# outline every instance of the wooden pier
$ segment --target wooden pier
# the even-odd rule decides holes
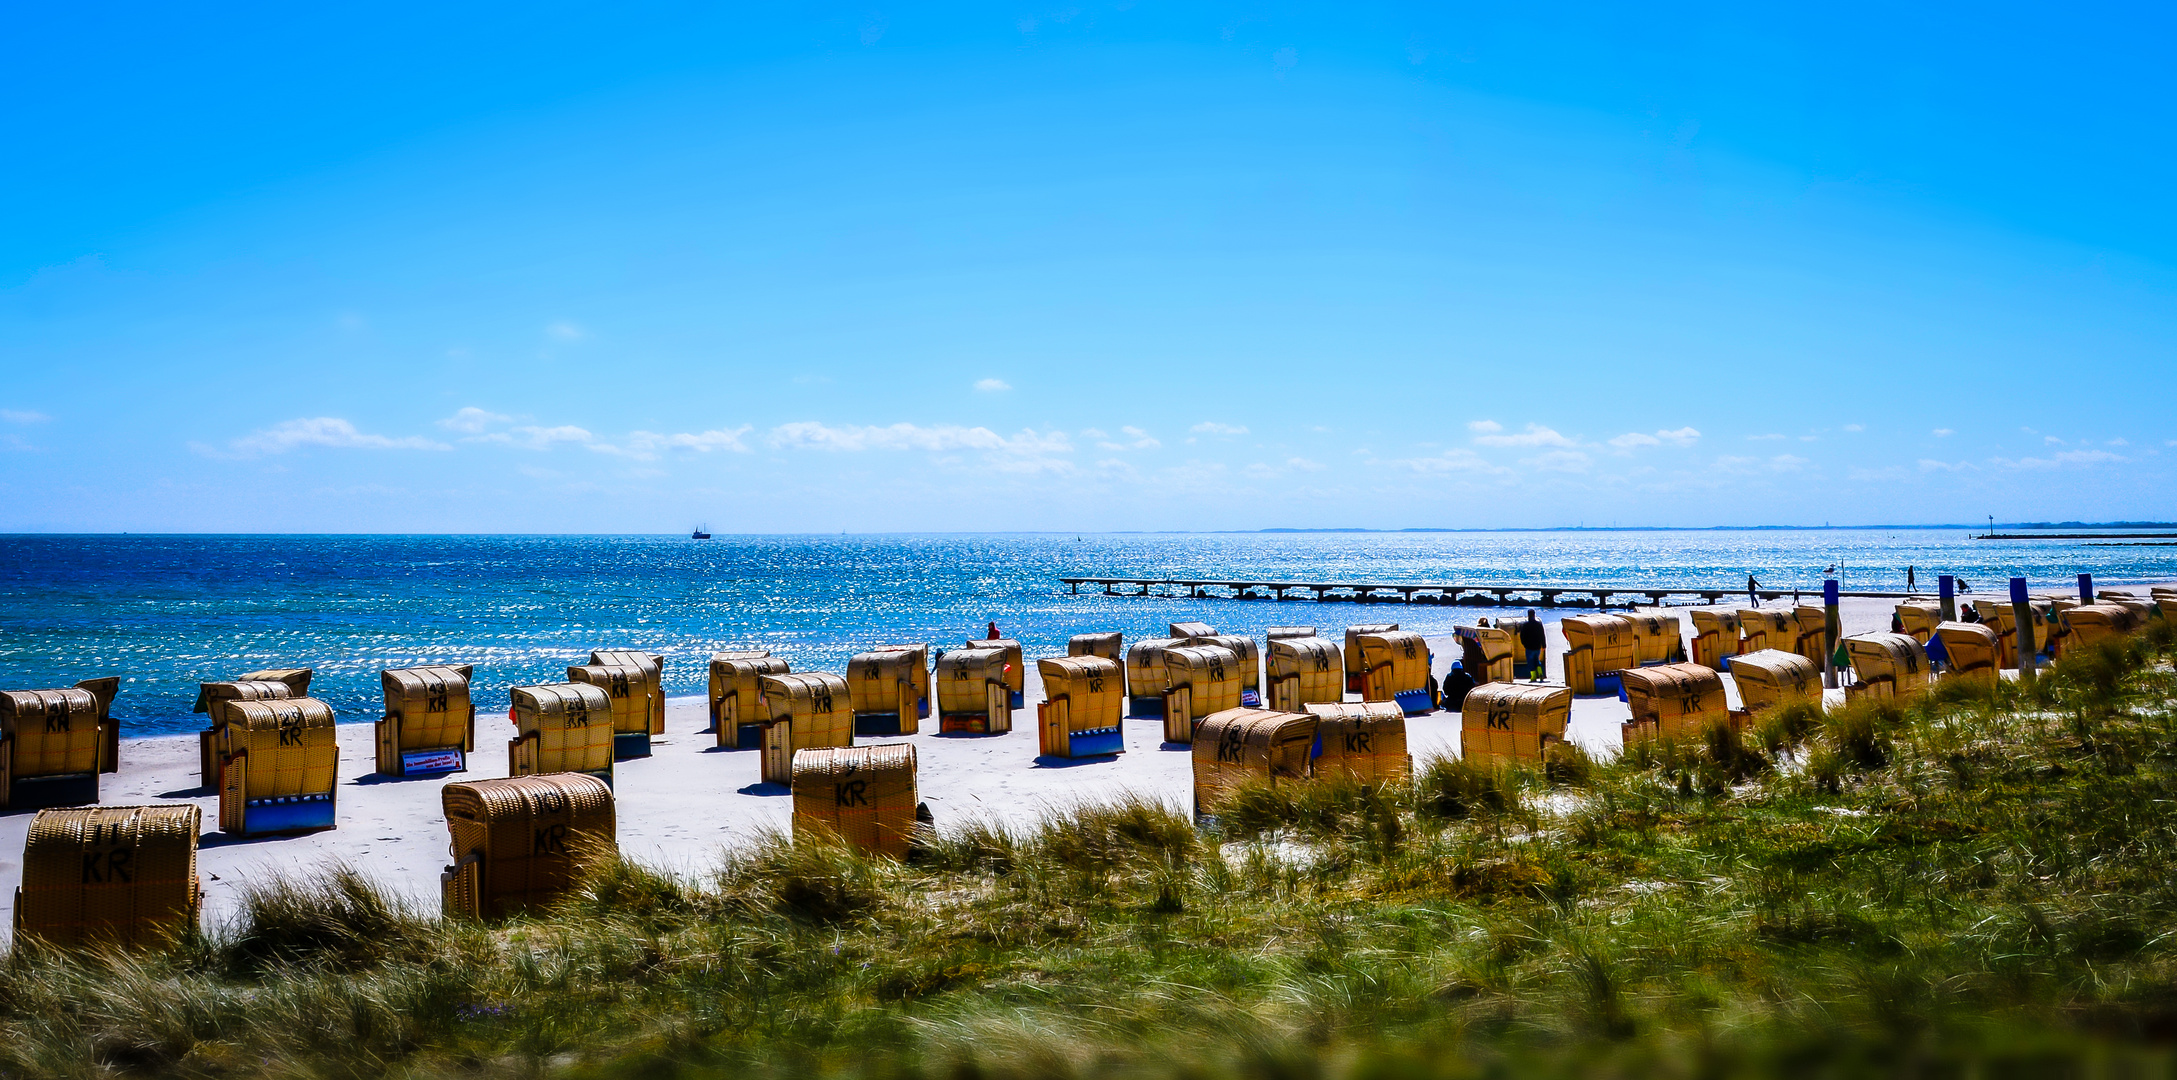
[[[1745,588],[1699,588],[1603,587],[1557,584],[1485,584],[1284,582],[1157,578],[1060,577],[1076,596],[1084,585],[1101,586],[1103,595],[1286,601],[1433,604],[1452,606],[1619,607],[1664,606],[1669,599],[1684,598],[1691,605],[1711,605],[1750,595]],[[1819,604],[1821,590],[1761,589],[1752,594],[1764,600],[1792,599],[1796,603],[1808,597]],[[1935,598],[1932,592],[1842,591],[1842,597],[1890,599]]]

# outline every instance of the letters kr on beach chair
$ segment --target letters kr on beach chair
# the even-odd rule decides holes
[[[14,928],[18,942],[31,937],[55,946],[143,946],[167,943],[196,928],[202,897],[197,861],[202,812],[194,803],[41,810],[30,822],[23,858],[21,882],[14,896]]]
[[[611,725],[613,733],[615,760],[623,760],[650,756],[655,695],[649,673],[634,665],[593,665],[569,666],[567,673],[570,682],[595,686],[604,691],[611,702]]]
[[[1560,623],[1569,647],[1563,657],[1566,682],[1576,696],[1615,695],[1619,688],[1618,672],[1638,665],[1638,642],[1632,620],[1620,616],[1599,614],[1595,615],[1567,615]]]
[[[869,852],[904,859],[915,842],[918,826],[917,761],[915,746],[909,744],[885,744],[873,746],[807,749],[796,752],[792,764],[793,830],[797,839],[812,830],[827,830],[849,845]]]
[[[553,774],[450,783],[442,789],[442,802],[455,861],[441,875],[444,914],[450,917],[496,920],[525,911],[547,908],[565,899],[580,882],[588,864],[616,854],[616,817],[612,788],[601,779],[586,773],[558,772]]]
[[[1117,661],[1094,655],[1048,658],[1037,661],[1045,698],[1038,708],[1039,753],[1044,756],[1070,758],[1115,754],[1123,751],[1121,669]]]
[[[767,650],[738,650],[713,654],[710,665],[709,703],[716,744],[723,748],[760,749],[767,715],[761,703],[760,679],[765,676],[791,673],[790,663],[784,659],[771,657]]]
[[[1703,609],[1695,609],[1690,612],[1694,630],[1694,638],[1691,652],[1691,662],[1719,671],[1728,670],[1728,659],[1741,653],[1741,630],[1738,612]]]
[[[1214,815],[1221,800],[1235,787],[1251,779],[1272,783],[1310,778],[1318,720],[1314,715],[1236,708],[1208,715],[1197,725],[1192,750],[1195,813],[1198,818]]]
[[[1819,705],[1822,691],[1822,669],[1814,662],[1796,653],[1773,648],[1740,655],[1733,661],[1732,679],[1739,693],[1744,714],[1749,717],[1796,701],[1807,701]]]
[[[1411,761],[1408,751],[1406,714],[1393,702],[1333,703],[1310,703],[1304,710],[1318,720],[1313,775],[1319,779],[1342,777],[1368,783],[1405,782],[1411,777]]]
[[[1168,672],[1165,657],[1167,650],[1184,646],[1184,640],[1167,638],[1137,641],[1126,650],[1126,684],[1128,716],[1162,717],[1164,693],[1168,684]]]
[[[1843,643],[1851,662],[1855,680],[1845,688],[1848,701],[1863,697],[1908,699],[1918,696],[1928,686],[1930,663],[1922,644],[1909,634],[1882,632],[1844,638]]]
[[[112,743],[110,706],[120,680],[107,678],[82,682],[71,688],[0,692],[0,805],[13,810],[90,804],[98,801],[100,780]]]
[[[315,698],[298,698],[227,702],[217,741],[219,757],[219,821],[222,831],[237,836],[322,830],[335,827],[338,748],[334,714],[329,705]]]
[[[1533,683],[1496,682],[1481,684],[1468,693],[1461,710],[1461,757],[1475,763],[1506,761],[1541,762],[1549,747],[1564,740],[1573,698],[1570,687]]]
[[[938,661],[937,688],[941,732],[958,734],[1004,734],[1012,728],[1013,694],[1005,674],[1011,656],[1005,649],[971,647],[949,651]]]
[[[1242,707],[1240,674],[1237,660],[1230,651],[1218,646],[1179,646],[1164,653],[1167,680],[1163,712],[1164,742],[1182,744],[1192,742],[1198,720],[1213,713]]]
[[[476,711],[470,693],[471,665],[443,665],[381,671],[381,685],[386,708],[375,729],[376,767],[380,774],[398,777],[440,775],[466,770],[468,756],[474,749]]]
[[[1734,724],[1719,672],[1698,662],[1639,668],[1625,673],[1624,684],[1632,719],[1622,726],[1625,743],[1648,738],[1676,739],[1698,737],[1714,724]]]
[[[918,648],[900,647],[861,652],[848,660],[847,678],[856,735],[883,736],[913,735],[919,732],[920,721],[927,713],[927,681],[926,652]]]
[[[1269,707],[1277,711],[1300,712],[1310,703],[1341,702],[1345,694],[1344,665],[1337,644],[1327,639],[1311,636],[1270,638],[1267,661],[1269,684]]]
[[[826,673],[800,673],[765,677],[762,681],[763,698],[769,715],[761,757],[760,778],[765,783],[791,785],[794,756],[802,750],[852,746],[853,734],[849,690],[843,677]]]
[[[1347,627],[1344,635],[1343,660],[1345,668],[1345,692],[1355,694],[1364,693],[1364,668],[1360,640],[1362,635],[1385,633],[1399,630],[1398,623],[1380,623],[1376,624],[1359,624]]]
[[[562,683],[511,688],[510,717],[517,731],[509,743],[509,773],[515,776],[576,772],[594,776],[609,787],[612,783],[614,761],[613,702],[601,687],[580,683]]]
[[[1423,635],[1414,631],[1386,631],[1378,633],[1360,635],[1358,639],[1362,654],[1364,700],[1394,702],[1409,716],[1433,711],[1436,704],[1436,686],[1432,669],[1432,658]]]

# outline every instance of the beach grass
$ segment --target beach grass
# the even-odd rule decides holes
[[[235,923],[151,953],[85,955],[19,947],[0,969],[0,1072],[45,1076],[1151,1077],[1846,1076],[2166,1075],[2177,1062],[2177,690],[2166,629],[2069,658],[2031,684],[1945,682],[1919,702],[1771,713],[1753,731],[1635,747],[1611,762],[1564,749],[1531,770],[1439,760],[1418,763],[1410,786],[1294,782],[1241,789],[1208,826],[1152,798],[1073,808],[1019,831],[956,821],[909,864],[869,858],[824,840],[773,836],[694,877],[608,860],[564,909],[492,927],[407,909],[353,867],[251,886]]]

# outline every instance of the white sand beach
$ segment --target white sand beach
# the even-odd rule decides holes
[[[435,912],[440,871],[448,860],[448,838],[439,797],[444,782],[505,776],[509,722],[503,713],[480,715],[471,769],[452,778],[392,779],[374,774],[370,723],[342,723],[337,829],[291,837],[233,838],[216,831],[216,797],[199,784],[195,735],[125,739],[120,772],[105,777],[101,802],[110,805],[193,801],[205,809],[200,867],[207,895],[206,925],[230,918],[242,883],[273,874],[297,874],[344,860]],[[1031,662],[1026,710],[1009,734],[989,736],[917,734],[920,792],[942,827],[975,817],[1018,826],[1051,809],[1135,791],[1188,807],[1192,761],[1187,747],[1162,745],[1160,720],[1127,720],[1125,754],[1081,760],[1038,759],[1033,705],[1042,698]],[[628,855],[657,866],[695,874],[716,863],[720,850],[790,826],[790,795],[782,786],[759,784],[757,752],[716,748],[701,697],[670,700],[666,735],[656,740],[652,757],[619,762],[615,780],[620,845]],[[1598,755],[1615,755],[1628,708],[1614,697],[1576,699],[1568,737]],[[1460,718],[1456,713],[1438,712],[1409,720],[1409,743],[1415,762],[1458,753]],[[0,883],[18,881],[30,812],[0,815]],[[1845,634],[1888,629],[1891,601],[1847,599],[1843,608]],[[1394,620],[1395,609],[1340,607],[1313,611],[1325,636],[1341,636],[1344,624]],[[1431,638],[1439,679],[1459,652],[1449,638]],[[1554,680],[1565,642],[1552,622],[1548,655]],[[0,892],[12,923],[13,888]]]

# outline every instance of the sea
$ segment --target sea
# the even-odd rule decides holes
[[[1226,631],[1259,635],[1273,625],[1315,625],[1332,634],[1351,623],[1388,621],[1435,634],[1495,612],[1464,607],[1107,596],[1092,586],[1075,595],[1059,578],[1085,576],[1742,589],[1749,573],[1768,588],[1819,590],[1826,569],[1836,567],[1847,590],[1902,590],[1910,566],[1923,590],[1949,572],[1984,594],[2024,575],[2039,589],[2072,589],[2081,571],[2108,585],[2177,581],[2177,546],[2104,540],[1978,541],[1965,529],[1890,529],[1361,533],[1082,534],[658,536],[0,535],[0,690],[54,687],[109,674],[125,679],[115,710],[130,735],[193,731],[196,684],[262,668],[313,667],[313,689],[345,722],[375,721],[382,709],[378,671],[422,664],[470,664],[480,712],[504,711],[510,686],[559,681],[594,648],[633,648],[663,654],[669,694],[704,694],[709,653],[725,648],[766,647],[801,670],[842,671],[850,655],[879,643],[926,642],[942,648],[983,636],[990,621],[1034,656],[1060,654],[1073,633],[1119,630],[1129,639],[1163,636],[1169,622],[1200,620]]]

